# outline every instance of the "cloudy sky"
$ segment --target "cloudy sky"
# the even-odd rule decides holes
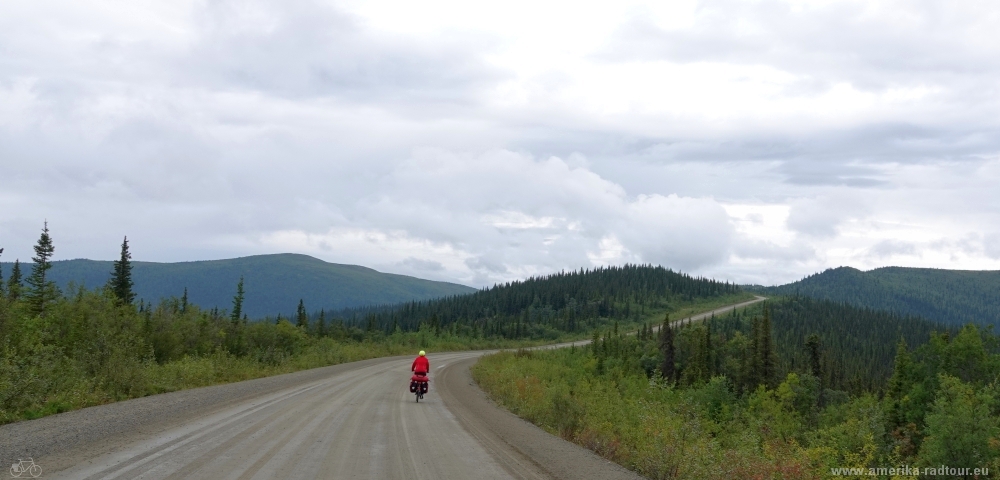
[[[640,261],[736,282],[783,283],[826,268],[847,265],[865,269],[889,265],[1000,270],[1000,9],[994,1],[760,1],[582,2],[422,0],[72,1],[0,1],[0,241],[5,261],[26,260],[46,218],[56,243],[56,258],[113,259],[127,234],[136,260],[185,261],[285,252],[305,253],[333,262],[479,286],[567,269]]]

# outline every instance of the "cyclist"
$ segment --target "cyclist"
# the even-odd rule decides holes
[[[426,376],[429,371],[429,361],[426,357],[425,351],[421,350],[417,358],[413,362],[411,367],[411,371],[418,375],[422,375]]]
[[[411,370],[415,374],[411,377],[410,392],[418,394],[418,401],[428,390],[428,380],[426,375],[429,371],[429,362],[425,355],[425,351],[421,350],[411,366]]]

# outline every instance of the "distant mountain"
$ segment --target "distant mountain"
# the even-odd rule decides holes
[[[775,295],[800,295],[846,303],[852,305],[918,316],[947,324],[964,324],[969,322],[1000,327],[1000,271],[972,271],[893,267],[884,267],[865,272],[849,267],[840,267],[815,274],[793,283],[775,287],[751,287],[752,290]]]
[[[281,314],[288,316],[296,311],[299,299],[303,299],[308,311],[333,310],[428,299],[471,293],[477,290],[463,285],[421,279],[402,275],[382,273],[366,267],[328,263],[306,255],[294,254],[273,254],[222,260],[171,263],[133,262],[134,288],[139,298],[154,302],[166,297],[181,297],[186,286],[190,302],[205,308],[231,309],[239,277],[243,275],[246,294],[243,309],[252,319]],[[71,282],[91,288],[104,286],[111,274],[113,262],[78,259],[53,262],[49,277],[63,289]],[[13,264],[3,262],[4,279],[8,278]],[[26,276],[30,271],[30,264],[22,264]]]

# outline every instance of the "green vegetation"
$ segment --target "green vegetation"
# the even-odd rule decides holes
[[[433,351],[507,347],[531,343],[487,338],[460,338],[445,332],[422,331],[385,335],[380,332],[368,332],[336,322],[330,329],[300,328],[283,319],[277,323],[236,321],[218,311],[206,311],[190,304],[185,310],[177,298],[163,301],[156,308],[121,304],[109,289],[93,291],[78,289],[46,303],[43,315],[32,315],[28,302],[0,300],[0,424],[124,399],[176,390],[261,377],[304,369],[382,356],[410,354],[421,348]]]
[[[126,304],[132,304],[137,297],[133,291],[134,283],[131,276],[132,267],[131,262],[131,255],[129,251],[127,237],[125,237],[122,244],[120,259],[114,262],[113,267],[112,276],[108,283],[108,286],[119,302]],[[242,288],[242,278],[239,286]]]
[[[400,328],[406,331],[415,329],[427,321],[434,328],[453,327],[465,332],[486,336],[494,335],[504,338],[529,338],[555,340],[564,332],[588,333],[594,328],[606,324],[609,319],[639,323],[646,320],[649,315],[691,306],[701,299],[750,299],[752,295],[744,293],[735,285],[702,278],[695,278],[657,266],[625,265],[562,273],[502,284],[467,295],[420,302],[413,302],[390,308],[364,308],[341,312],[344,317],[364,319],[367,324],[390,330]]]
[[[934,332],[936,325],[922,320],[801,297],[774,300],[702,322],[665,324],[657,334],[648,324],[631,335],[613,327],[600,331],[591,346],[550,351],[505,352],[483,358],[472,370],[476,381],[496,400],[520,416],[650,478],[827,478],[834,467],[941,466],[1000,468],[1000,338],[974,326]]]
[[[204,309],[188,301],[189,289],[183,288],[182,298],[168,297],[155,304],[131,301],[133,291],[142,291],[141,262],[131,262],[128,243],[123,241],[120,260],[106,265],[112,279],[93,291],[78,285],[60,289],[50,276],[60,262],[48,262],[55,249],[46,227],[38,243],[30,284],[22,285],[18,261],[0,294],[0,424],[122,399],[199,386],[247,379],[373,357],[428,351],[516,347],[585,337],[592,327],[608,327],[614,323],[637,324],[651,315],[687,308],[706,308],[750,297],[735,286],[681,275],[658,267],[630,266],[583,271],[501,285],[469,295],[328,315],[325,309],[309,316],[303,295],[295,297],[298,305],[294,319],[280,317],[263,321],[248,321],[247,308],[256,294],[241,279],[230,284],[227,303],[233,310]],[[312,276],[315,260],[301,256],[290,256],[305,261],[302,277]],[[299,275],[277,267],[278,278]],[[267,271],[254,271],[254,278],[266,278]]]
[[[275,254],[222,260],[170,263],[129,261],[129,273],[136,299],[155,304],[161,299],[181,295],[185,288],[190,289],[189,302],[204,309],[227,308],[231,305],[233,290],[240,278],[244,278],[247,295],[243,310],[252,319],[291,313],[300,298],[315,308],[329,311],[379,304],[391,304],[471,293],[476,290],[466,286],[378,272],[365,267],[334,264],[304,255],[292,254]],[[107,284],[121,259],[116,262],[77,259],[51,262],[45,278],[63,290],[69,290],[71,284],[100,288]],[[5,263],[0,266],[4,271],[11,271],[13,264]]]
[[[840,267],[810,276],[796,282],[776,287],[757,287],[751,288],[766,295],[801,295],[875,309],[922,317],[930,320],[959,326],[967,323],[1000,326],[1000,271],[970,271],[893,267],[886,267],[864,272],[848,267]]]

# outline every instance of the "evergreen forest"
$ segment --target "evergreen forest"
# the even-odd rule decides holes
[[[350,309],[338,312],[338,316],[371,329],[414,331],[424,324],[438,332],[443,328],[481,336],[496,336],[504,338],[531,338],[552,340],[567,332],[589,332],[609,319],[634,322],[644,321],[652,312],[669,311],[700,299],[711,298],[752,298],[734,284],[702,278],[696,278],[658,266],[642,265],[623,265],[560,273],[497,285],[471,294],[424,301],[415,301],[393,306]]]
[[[46,224],[39,238],[30,264],[16,261],[0,271],[0,423],[36,417],[107,402],[187,388],[241,380],[374,357],[429,351],[514,347],[586,337],[594,327],[608,326],[616,321],[631,325],[667,311],[678,313],[732,303],[749,296],[734,285],[699,279],[651,266],[614,267],[535,278],[442,299],[329,313],[323,307],[312,313],[304,297],[282,308],[294,314],[252,319],[246,308],[255,294],[240,277],[230,285],[228,308],[201,308],[190,300],[198,293],[188,288],[154,303],[138,297],[141,281],[126,237],[121,244],[119,260],[107,263],[106,283],[88,288],[81,285],[58,286],[52,275],[56,243]]]
[[[967,271],[920,268],[884,267],[865,272],[849,267],[840,267],[815,274],[793,283],[775,287],[751,287],[750,289],[765,295],[801,295],[906,315],[919,316],[933,321],[959,326],[970,323],[1000,327],[1000,271]]]
[[[932,323],[926,320],[800,296],[779,298],[697,322],[664,320],[658,327],[646,324],[629,333],[614,325],[596,330],[590,346],[573,349],[507,352],[485,357],[473,369],[474,377],[496,400],[528,420],[651,478],[829,478],[841,468],[854,468],[855,474],[883,478],[916,478],[877,470],[884,467],[932,468],[942,466],[1000,469],[1000,338],[973,324],[960,328]]]

